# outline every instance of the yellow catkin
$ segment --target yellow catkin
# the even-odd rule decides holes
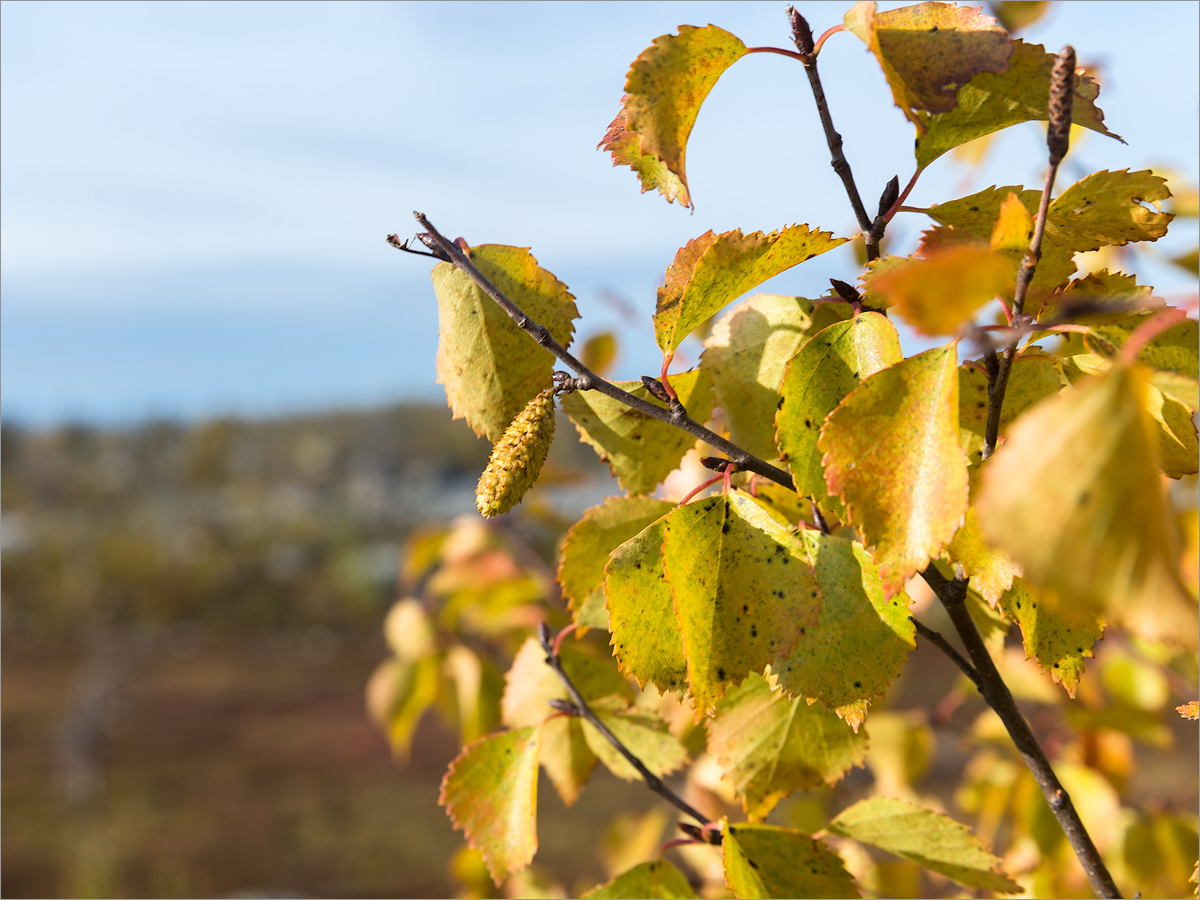
[[[555,423],[553,390],[547,390],[535,396],[510,424],[498,443],[494,445],[489,462],[477,485],[476,504],[479,513],[488,518],[508,512],[516,505],[535,482],[545,461],[553,438]]]

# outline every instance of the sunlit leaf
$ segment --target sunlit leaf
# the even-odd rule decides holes
[[[655,774],[661,777],[677,770],[688,762],[688,753],[677,737],[670,732],[662,721],[643,714],[596,709],[597,716],[621,742]],[[588,746],[613,774],[627,781],[638,781],[643,777],[614,746],[586,720],[583,729]]]
[[[854,882],[837,854],[819,841],[796,830],[767,825],[730,825],[727,820],[722,823],[722,842],[726,883],[737,898],[857,898],[859,894]]]
[[[844,17],[845,26],[865,43],[879,61],[892,92],[895,104],[922,132],[925,127],[925,117],[917,112],[947,112],[955,108],[957,90],[981,72],[1005,72],[1014,43],[999,23],[979,10],[945,3],[927,2],[879,13],[873,0],[861,0]]]
[[[568,700],[569,696],[560,678],[546,662],[546,653],[535,638],[529,637],[521,646],[506,676],[506,687],[502,701],[502,720],[505,725],[515,728],[540,724],[555,712],[548,700]],[[566,641],[560,646],[560,657],[565,671],[587,702],[615,695],[628,701],[632,694],[631,688],[609,662],[588,656],[575,642]]]
[[[815,334],[833,322],[848,318],[851,306],[843,302],[819,302],[797,297],[757,294],[734,307],[715,326],[706,340],[702,363],[711,375],[716,403],[722,407],[730,439],[745,450],[764,459],[776,459],[779,454],[775,441],[775,421],[784,369],[797,350]]]
[[[1054,682],[1060,684],[1073,700],[1085,666],[1084,659],[1093,657],[1092,645],[1103,637],[1104,624],[1097,616],[1085,610],[1073,611],[1046,604],[1038,594],[1020,579],[1016,579],[1001,601],[1002,606],[1021,629],[1026,657],[1035,660],[1043,671],[1049,674]]]
[[[692,204],[686,184],[669,168],[667,163],[655,155],[641,152],[641,140],[639,135],[628,130],[626,104],[628,100],[628,94],[622,97],[622,107],[610,125],[604,137],[597,148],[612,153],[613,166],[627,165],[637,174],[642,186],[642,193],[656,188],[670,203],[678,199],[682,206],[691,208]]]
[[[439,383],[443,384],[455,418],[465,418],[476,434],[497,442],[513,419],[537,393],[551,387],[554,356],[534,343],[464,272],[443,261],[435,266],[431,275],[438,301],[440,337],[436,363]],[[562,346],[570,345],[574,319],[579,315],[572,296],[554,276],[540,267],[527,248],[483,244],[466,251],[471,261],[492,283],[530,317],[544,326]]]
[[[537,849],[536,812],[538,757],[541,732],[540,727],[527,727],[483,738],[465,748],[452,762],[442,781],[439,803],[445,807],[456,828],[463,830],[469,844],[482,854],[494,883],[499,885],[508,874],[524,868],[530,863]]]
[[[958,378],[955,345],[951,344],[913,356],[864,380],[826,420],[818,444],[824,455],[828,491],[844,500],[850,522],[858,529],[879,567],[885,597],[896,595],[907,580],[944,549],[961,524],[968,505],[967,465],[959,440],[958,407]]]
[[[684,431],[629,407],[597,391],[579,391],[562,396],[562,407],[575,425],[583,440],[594,447],[627,492],[634,495],[650,493],[679,464],[684,455],[695,443],[696,439]],[[712,396],[708,374],[702,368],[672,376],[671,382],[689,415],[703,423],[711,414]],[[642,382],[615,382],[617,386],[650,403],[667,408],[653,397]]]
[[[1155,241],[1166,233],[1173,214],[1159,211],[1162,202],[1172,196],[1166,186],[1166,179],[1147,171],[1131,172],[1123,170],[1117,172],[1103,171],[1094,173],[1070,186],[1051,202],[1046,225],[1055,241],[1078,252],[1092,250],[1108,245],[1123,246],[1130,242]]]
[[[772,688],[764,677],[754,674],[716,703],[716,717],[708,720],[708,751],[714,754],[742,800],[743,808],[752,821],[761,821],[779,801],[792,793],[839,781],[850,768],[863,763],[867,742],[865,732],[857,733],[819,704],[811,705],[801,697],[792,698]]]
[[[1138,362],[1159,370],[1169,372],[1194,381],[1200,378],[1200,324],[1195,319],[1187,318],[1169,327],[1150,339],[1137,355]],[[1133,315],[1114,322],[1093,326],[1094,335],[1102,338],[1115,348],[1121,348],[1132,332],[1145,321],[1144,316]],[[1097,352],[1106,349],[1093,344],[1090,336],[1084,339]]]
[[[990,10],[1004,28],[1011,33],[1029,27],[1041,19],[1050,7],[1048,0],[994,0],[987,5]]]
[[[1104,322],[1136,310],[1163,306],[1163,300],[1154,297],[1152,287],[1137,284],[1134,276],[1104,269],[1072,281],[1063,289],[1050,297],[1040,313],[1039,320],[1060,320],[1081,323]]]
[[[900,592],[886,599],[876,565],[860,544],[807,529],[801,535],[824,595],[813,639],[802,641],[786,659],[775,659],[767,671],[772,683],[793,696],[817,699],[857,731],[866,716],[869,703],[883,696],[892,680],[899,675],[908,654],[915,646],[915,627],[909,617],[907,594]]]
[[[1082,604],[1094,612],[1116,618],[1143,636],[1197,645],[1196,605],[1179,579],[1177,542],[1157,472],[1157,443],[1151,419],[1145,408],[1147,377],[1143,370],[1117,365],[1106,374],[1080,385],[1079,390],[1042,402],[1013,425],[1004,444],[986,467],[977,506],[985,537],[1021,565],[1026,579],[1064,604]]]
[[[624,104],[626,130],[638,136],[636,151],[632,146],[624,152],[662,161],[667,170],[679,179],[682,190],[680,199],[684,206],[690,205],[685,168],[686,145],[702,103],[723,72],[746,53],[746,46],[733,35],[715,26],[700,27],[680,25],[678,35],[661,35],[633,62],[627,77]],[[653,184],[642,183],[647,187],[668,183],[659,175]]]
[[[586,511],[582,519],[569,530],[563,544],[557,577],[570,608],[578,615],[588,598],[596,591],[601,591],[601,611],[603,611],[602,589],[609,556],[618,546],[636,535],[651,523],[671,510],[675,504],[646,497],[614,497]],[[607,617],[601,627],[607,629]]]
[[[1001,595],[1011,587],[1014,578],[1020,574],[1020,568],[1005,554],[989,545],[984,538],[980,529],[976,507],[969,507],[963,523],[946,549],[950,561],[961,566],[965,574],[970,577],[970,584],[991,606],[995,606]]]
[[[882,797],[874,797],[857,803],[838,814],[828,827],[829,831],[881,849],[943,875],[970,889],[995,891],[1001,893],[1019,893],[1024,889],[999,871],[1001,861],[986,850],[980,841],[964,826],[946,816],[897,799]]]
[[[1013,280],[1014,272],[1011,262],[984,245],[948,250],[925,259],[911,258],[905,264],[871,278],[871,289],[886,298],[886,303],[917,331],[929,335],[954,335],[963,323],[972,318],[978,309],[998,295]]]
[[[605,376],[611,368],[617,353],[617,344],[615,335],[610,332],[605,332],[594,335],[586,341],[580,351],[580,360],[590,369],[598,375]]]
[[[385,733],[395,758],[402,761],[408,760],[415,731],[422,717],[437,700],[440,692],[441,682],[439,673],[440,659],[435,656],[429,656],[411,663],[395,658],[387,659],[376,669],[367,685],[367,707],[372,719]]]
[[[662,561],[673,596],[688,665],[688,676],[697,716],[710,712],[716,700],[752,672],[761,672],[769,662],[792,651],[807,629],[817,625],[820,591],[802,543],[749,497],[737,491],[725,496],[709,497],[678,508],[668,516]]]
[[[663,566],[663,547],[666,530],[666,518],[656,521],[614,550],[607,566],[604,588],[612,637],[613,654],[623,672],[634,677],[640,687],[652,682],[660,691],[682,693],[687,690],[688,668],[670,586],[667,582]]]
[[[1056,57],[1041,45],[1027,44],[1017,38],[1014,42],[1007,72],[978,74],[957,90],[955,109],[923,118],[928,130],[916,137],[916,157],[918,168],[923,169],[947,151],[982,136],[1028,121],[1047,121],[1051,75]],[[1104,113],[1094,104],[1101,88],[1093,79],[1085,75],[1077,75],[1073,103],[1072,120],[1074,124],[1122,141],[1104,126]]]
[[[765,281],[792,267],[845,242],[846,238],[833,238],[831,232],[813,231],[806,225],[794,225],[767,234],[758,231],[744,236],[739,229],[716,236],[711,230],[681,248],[666,273],[664,285],[659,289],[654,323],[657,343],[666,358],[671,357],[678,346],[694,329],[729,303]]]
[[[696,896],[684,874],[666,859],[659,859],[641,863],[608,882],[582,895],[585,900],[621,900],[625,898],[644,898],[670,900],[677,898],[692,898]]]
[[[862,380],[887,367],[901,361],[903,356],[895,326],[884,315],[868,312],[846,321],[838,322],[821,331],[799,350],[789,362],[780,387],[782,394],[776,420],[779,448],[793,476],[798,495],[826,498],[825,472],[817,442],[824,420]]]

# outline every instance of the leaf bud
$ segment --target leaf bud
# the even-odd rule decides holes
[[[1056,58],[1052,74],[1048,108],[1049,116],[1049,124],[1047,136],[1050,164],[1057,165],[1068,152],[1073,109],[1076,54],[1073,48],[1068,45],[1063,48]]]
[[[836,279],[830,279],[831,285],[842,300],[852,304],[857,304],[861,302],[861,296],[857,290],[851,285],[843,281]]]
[[[878,216],[882,217],[887,214],[899,196],[899,183],[898,176],[894,176],[886,185],[880,197],[878,211]]]
[[[794,7],[788,6],[786,11],[792,30],[794,42],[802,55],[807,56],[812,54],[814,47],[814,42],[811,29],[804,17],[797,12]]]
[[[476,504],[478,511],[488,518],[508,512],[519,502],[536,481],[547,456],[553,437],[555,424],[553,390],[549,389],[536,395],[510,424],[498,443],[493,448],[489,462],[477,485]]]
[[[641,376],[642,383],[653,396],[663,402],[672,403],[672,397],[665,389],[660,381],[649,376]]]

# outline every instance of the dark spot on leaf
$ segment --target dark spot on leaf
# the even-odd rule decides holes
[[[800,633],[802,636],[806,634],[806,629],[803,627],[800,628]]]
[[[939,30],[938,26],[934,25],[929,29],[931,33],[935,33]]]
[[[790,558],[789,557],[785,555],[782,561],[785,565],[789,563],[790,562]]]
[[[640,561],[635,563],[635,568],[639,569],[639,571],[642,567]]]
[[[725,679],[725,671],[722,667],[718,667],[717,672],[718,677],[721,681]]]
[[[728,534],[730,530],[730,523],[727,521],[723,523],[722,530],[722,534]]]
[[[852,374],[854,379],[858,379],[859,378],[859,374],[860,373],[856,372]]]
[[[747,861],[753,869],[758,870],[759,866],[755,863],[753,859],[747,858]]]
[[[815,590],[814,589],[811,593],[811,597],[813,598],[817,598],[818,594],[819,593]]]
[[[743,613],[748,613],[748,605],[744,604],[743,603],[742,609]]]
[[[756,626],[752,625],[750,633],[752,638],[756,638],[758,636]]]
[[[860,688],[863,686],[862,685],[861,681],[855,681],[854,683],[854,687],[856,688]]]
[[[1057,663],[1053,663],[1053,668],[1057,668],[1056,669],[1060,667],[1059,663],[1055,662]]]

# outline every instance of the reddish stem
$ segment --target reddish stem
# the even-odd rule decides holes
[[[668,354],[664,354],[662,367],[660,375],[660,381],[668,395],[676,402],[678,402],[678,396],[669,381],[668,372],[669,365],[673,359],[673,352]]]
[[[804,57],[797,52],[775,47],[754,47],[752,48],[747,48],[745,52],[748,54],[755,53],[772,53],[786,56],[804,62]]]
[[[824,32],[817,40],[814,44],[813,51],[813,56],[816,57],[819,53],[824,42],[835,33],[846,31],[845,23],[833,26]]]
[[[678,506],[686,505],[695,495],[716,483],[718,481],[727,478],[728,470],[724,473],[718,474],[707,480],[688,493],[678,504]]]
[[[553,647],[553,654],[557,657],[560,651],[561,643],[564,637],[578,628],[578,623],[573,623],[559,632],[555,639]]]
[[[1147,343],[1169,327],[1187,318],[1185,311],[1177,308],[1168,308],[1154,315],[1137,327],[1130,336],[1122,347],[1118,357],[1120,363],[1126,365],[1132,364],[1137,356]]]

